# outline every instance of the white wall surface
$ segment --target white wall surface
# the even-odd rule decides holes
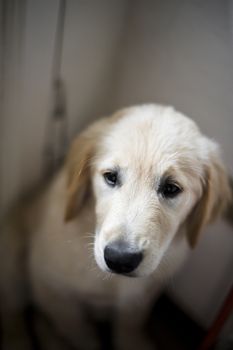
[[[1,172],[0,189],[1,194],[0,206],[3,211],[18,194],[42,177],[43,173],[43,150],[48,134],[48,120],[51,115],[52,107],[52,73],[56,30],[59,4],[59,0],[9,0],[6,4],[8,10],[4,12],[6,27],[0,34],[3,43],[8,42],[2,48],[3,69],[4,79],[0,83],[0,87],[5,91],[1,96],[1,116],[0,139],[1,146],[0,161]],[[114,61],[119,39],[121,35],[123,21],[125,14],[125,0],[114,0],[82,1],[68,0],[66,10],[61,75],[65,85],[67,100],[68,137],[73,136],[75,132],[90,120],[96,118],[101,111],[106,90],[110,82],[111,67]]]

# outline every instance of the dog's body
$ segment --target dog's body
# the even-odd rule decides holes
[[[1,269],[1,292],[6,314],[21,307],[24,299],[24,287],[18,292],[19,273],[27,274],[33,301],[52,322],[60,335],[71,345],[87,349],[98,348],[92,330],[84,321],[83,310],[91,309],[98,319],[106,316],[110,310],[116,313],[116,338],[120,348],[142,348],[139,330],[157,290],[161,287],[163,281],[173,273],[183,261],[189,249],[188,244],[194,246],[200,231],[209,221],[221,213],[229,199],[230,193],[227,177],[218,155],[216,144],[202,135],[192,121],[168,107],[150,105],[126,109],[109,118],[97,122],[83,133],[73,144],[66,164],[42,194],[22,207],[15,222],[6,227],[1,239],[1,255],[5,262]],[[27,260],[21,265],[22,250],[27,252]],[[48,348],[60,349],[47,339]],[[118,273],[109,275],[109,271]],[[130,278],[126,275],[137,277],[141,278]],[[39,332],[44,327],[38,326]],[[78,329],[82,323],[82,330]]]

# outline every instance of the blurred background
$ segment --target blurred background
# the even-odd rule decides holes
[[[0,206],[2,215],[15,199],[53,170],[62,158],[70,141],[78,131],[90,122],[125,106],[143,103],[156,103],[172,105],[195,120],[203,131],[221,144],[223,156],[230,173],[233,174],[233,6],[232,0],[95,0],[70,0],[66,1],[52,0],[0,0],[0,194]],[[196,322],[202,327],[208,328],[215,317],[233,281],[233,235],[230,228],[221,221],[206,231],[198,247],[191,255],[185,266],[171,282],[167,292],[170,298]],[[233,329],[232,316],[224,327],[226,333]]]

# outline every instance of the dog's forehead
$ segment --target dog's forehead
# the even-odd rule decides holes
[[[173,163],[186,155],[186,157],[195,156],[195,143],[200,135],[199,131],[193,121],[177,112],[174,109],[166,107],[143,107],[130,110],[114,124],[102,141],[101,147],[106,161],[112,161],[121,166],[126,167],[130,164],[142,164],[146,167],[161,163],[165,166],[165,163]]]

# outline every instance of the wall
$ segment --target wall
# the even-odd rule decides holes
[[[0,85],[1,92],[0,109],[1,114],[0,129],[0,165],[1,169],[0,186],[1,195],[0,206],[3,211],[19,193],[24,191],[43,176],[44,168],[44,149],[46,142],[53,141],[53,126],[49,125],[53,107],[53,81],[54,55],[59,5],[59,0],[2,0],[0,9],[3,25],[0,31],[1,80]],[[63,45],[61,61],[61,75],[65,89],[67,109],[68,140],[89,120],[94,119],[104,110],[105,96],[111,82],[111,72],[123,26],[126,6],[127,2],[114,0],[82,1],[68,0],[66,4],[66,8]]]

